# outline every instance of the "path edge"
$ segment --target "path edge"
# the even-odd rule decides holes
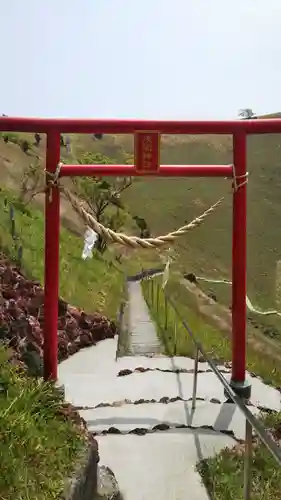
[[[59,500],[93,500],[97,494],[98,474],[98,467],[99,459],[98,444],[96,440],[94,440],[87,444],[76,464],[75,470],[69,478],[65,481],[65,485],[63,493],[59,498]]]

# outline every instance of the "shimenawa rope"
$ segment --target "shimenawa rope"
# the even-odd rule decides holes
[[[49,193],[50,198],[52,195],[52,187],[57,186],[71,204],[75,211],[79,214],[86,224],[98,234],[109,241],[134,248],[138,248],[139,247],[148,249],[161,247],[167,244],[173,243],[176,239],[202,224],[204,220],[220,206],[224,198],[220,199],[200,215],[187,224],[174,231],[171,232],[165,235],[152,238],[147,238],[143,239],[136,236],[128,236],[122,233],[117,232],[105,227],[100,223],[82,207],[80,202],[76,198],[67,188],[58,182],[59,180],[60,169],[62,165],[60,162],[55,173],[46,172],[46,189]]]

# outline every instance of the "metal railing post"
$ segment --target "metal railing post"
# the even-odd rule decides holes
[[[199,354],[199,350],[197,346],[194,361],[194,372],[193,385],[192,404],[192,410],[195,410],[196,404],[197,389],[198,373],[198,368]]]
[[[246,418],[245,431],[245,442],[244,465],[244,500],[250,500],[251,494],[251,490],[252,476],[251,472],[252,466],[252,426],[250,422]]]

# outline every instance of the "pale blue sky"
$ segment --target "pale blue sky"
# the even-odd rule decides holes
[[[258,113],[281,111],[281,0],[23,0],[6,0],[1,3],[0,20],[1,71],[0,76],[0,112],[12,115],[46,116],[152,118],[193,119],[234,118],[239,108],[249,107]]]

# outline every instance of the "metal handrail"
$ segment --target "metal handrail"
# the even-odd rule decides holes
[[[244,500],[250,500],[251,494],[251,476],[252,454],[252,433],[254,428],[256,433],[280,466],[281,466],[281,449],[268,434],[263,426],[247,407],[243,401],[233,390],[225,378],[218,369],[213,360],[209,357],[200,341],[197,340],[194,334],[187,324],[173,301],[166,291],[163,290],[165,309],[165,329],[167,329],[168,317],[168,304],[171,306],[182,325],[189,335],[196,348],[196,352],[194,360],[194,375],[193,384],[192,409],[194,410],[196,406],[197,382],[198,374],[199,352],[201,353],[213,372],[217,377],[223,386],[226,392],[234,403],[235,403],[246,418],[245,437],[245,450],[244,473]],[[157,297],[157,312],[159,309],[160,286],[157,282],[157,293],[150,294]],[[154,286],[154,282],[151,278],[151,289],[153,290]]]
[[[120,351],[121,339],[123,331],[124,325],[124,316],[127,299],[127,279],[126,279],[123,284],[121,292],[121,299],[116,315],[116,322],[118,338],[117,342],[116,357],[116,362]]]

